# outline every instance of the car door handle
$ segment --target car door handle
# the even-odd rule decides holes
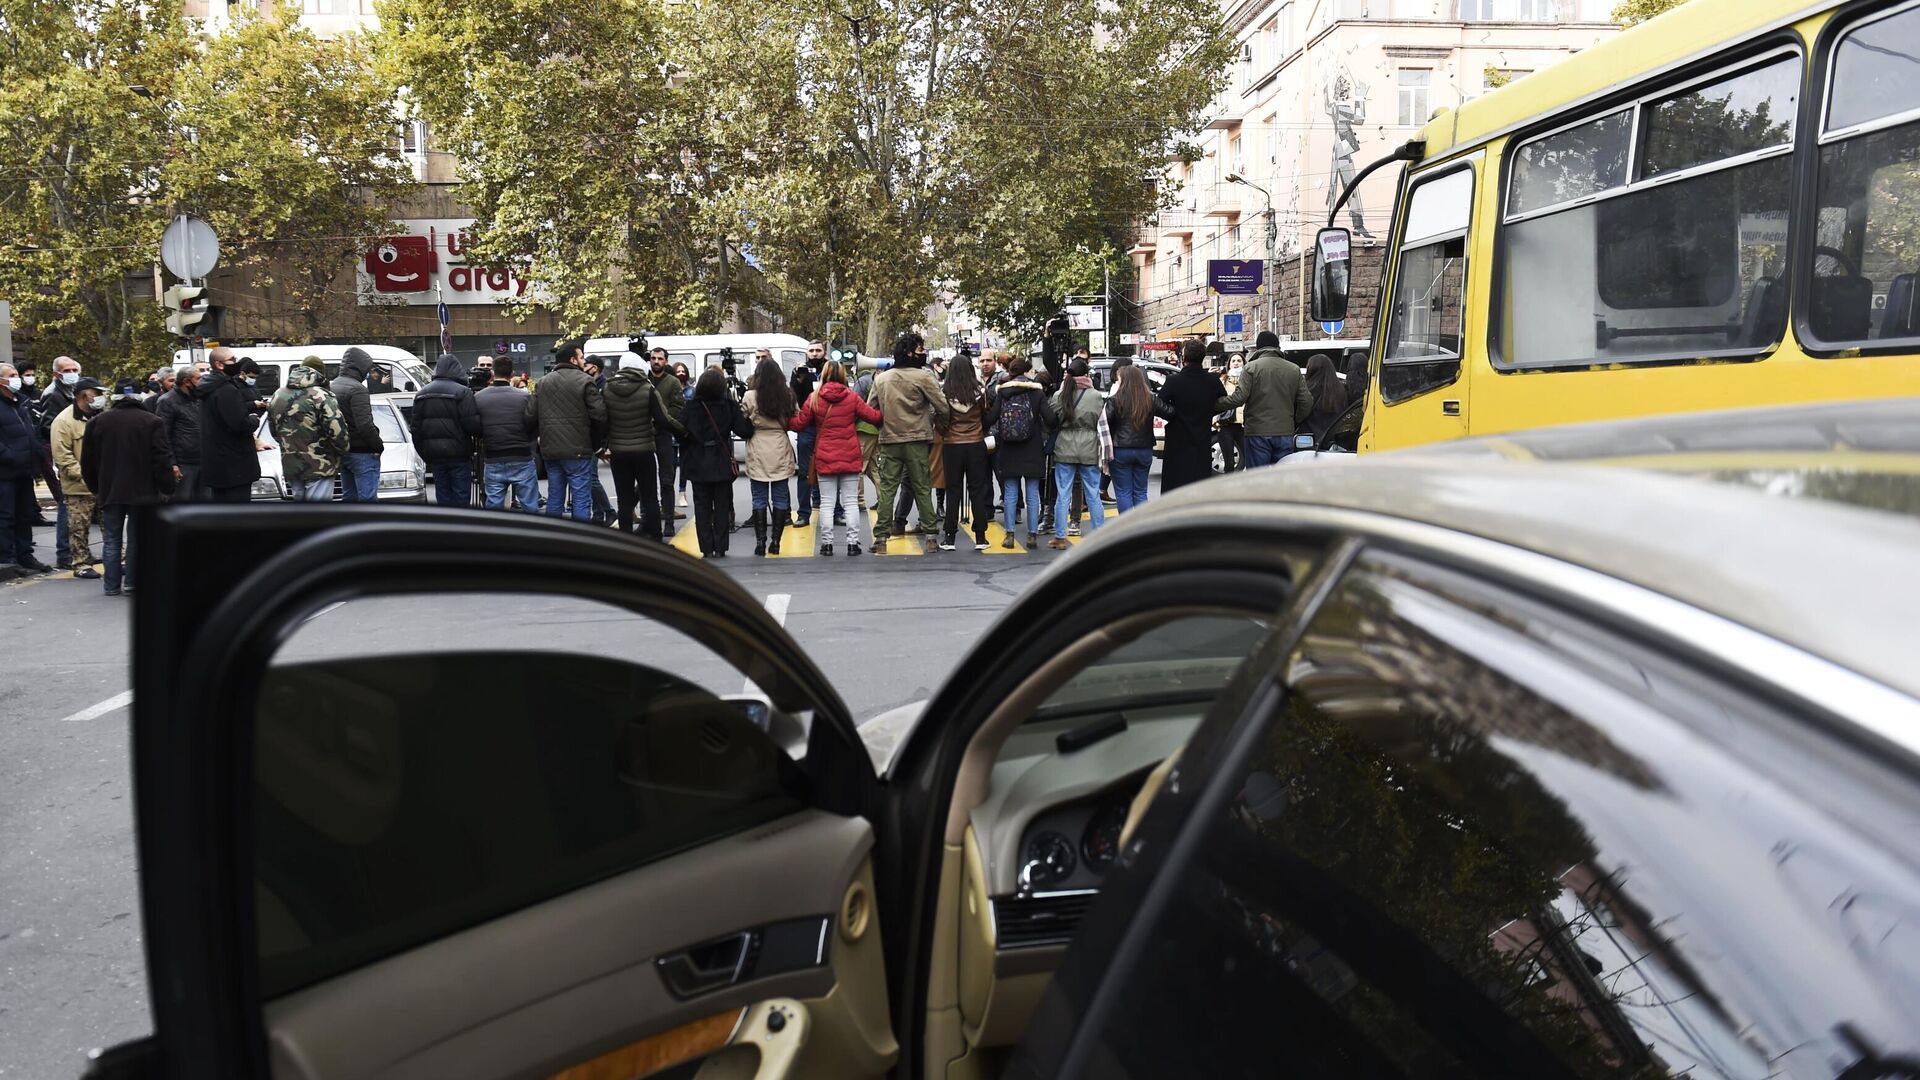
[[[655,966],[667,988],[678,998],[687,998],[737,983],[751,970],[754,957],[758,950],[759,936],[758,931],[747,931],[699,944],[681,952],[657,957]]]
[[[1442,405],[1443,415],[1448,416],[1457,416],[1461,415],[1461,402],[1457,399],[1442,400]]]

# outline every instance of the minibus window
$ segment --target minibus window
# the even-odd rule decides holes
[[[1473,194],[1473,169],[1459,168],[1418,184],[1412,189],[1394,283],[1391,316],[1380,381],[1383,399],[1394,403],[1448,384],[1457,379],[1464,332],[1466,272],[1466,234],[1470,219]]]
[[[1631,110],[1622,110],[1525,143],[1515,154],[1508,213],[1518,217],[1625,185],[1632,126]]]
[[[1835,347],[1919,338],[1914,282],[1920,265],[1920,161],[1920,82],[1915,81],[1915,55],[1920,54],[1920,8],[1910,8],[1860,25],[1841,38],[1834,52],[1832,81],[1820,154],[1818,236],[1805,255],[1812,263],[1805,336]]]

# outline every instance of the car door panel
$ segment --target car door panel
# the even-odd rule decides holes
[[[833,950],[841,943],[835,927],[844,897],[857,880],[870,875],[871,826],[863,820],[807,810],[766,826],[722,839],[320,983],[268,1003],[266,1020],[277,1080],[542,1077],[641,1039],[772,998],[825,999],[835,988]],[[664,959],[692,947],[746,932],[759,933],[761,957],[745,966],[742,978],[685,998],[673,992],[659,969]],[[770,964],[768,930],[788,921],[807,924],[802,949]]]

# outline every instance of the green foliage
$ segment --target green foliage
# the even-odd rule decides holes
[[[1613,9],[1612,14],[1613,20],[1623,26],[1632,26],[1644,22],[1681,5],[1687,0],[1620,0]]]
[[[149,370],[171,345],[147,286],[165,225],[179,211],[210,220],[222,242],[222,266],[241,270],[255,285],[277,280],[314,329],[332,302],[327,285],[364,236],[383,231],[386,203],[411,183],[402,166],[384,153],[391,143],[390,95],[375,81],[363,44],[320,40],[283,19],[243,18],[232,32],[210,40],[197,34],[175,0],[0,0],[0,128],[7,151],[0,169],[0,232],[12,246],[0,260],[0,293],[15,303],[16,328],[38,353],[71,352],[102,373]]]
[[[1486,65],[1483,70],[1483,83],[1490,90],[1506,86],[1512,82],[1514,77],[1511,73],[1494,65]]]

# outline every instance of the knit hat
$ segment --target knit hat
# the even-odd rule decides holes
[[[619,359],[618,368],[621,370],[646,368],[649,363],[637,353],[629,351],[622,354]]]
[[[1280,343],[1277,333],[1271,330],[1261,331],[1256,340],[1256,348],[1278,347]]]
[[[302,365],[312,369],[323,375],[325,374],[325,361],[317,356],[308,356],[301,361]]]

